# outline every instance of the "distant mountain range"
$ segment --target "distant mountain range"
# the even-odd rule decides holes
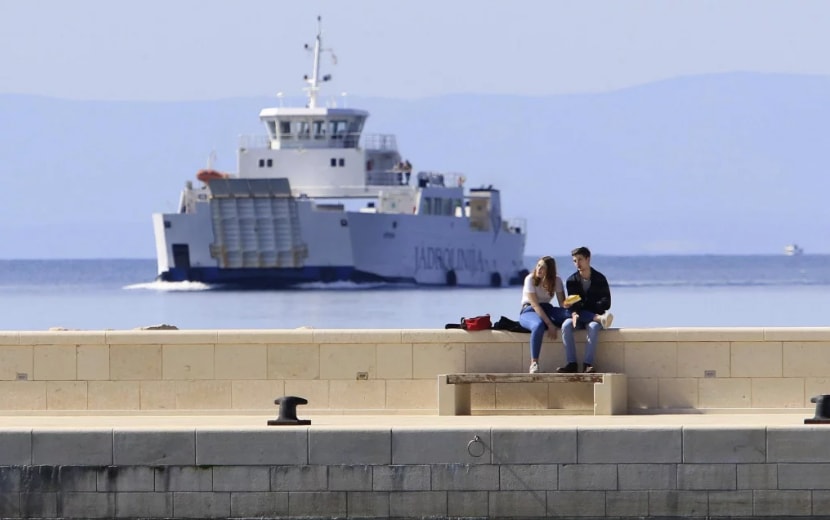
[[[830,141],[830,77],[735,73],[681,78],[600,94],[541,97],[457,95],[411,100],[348,97],[347,105],[371,111],[364,133],[395,133],[401,153],[418,169],[464,172],[470,186],[493,185],[502,191],[505,215],[527,218],[527,254],[564,254],[581,244],[603,254],[729,254],[782,253],[785,245],[796,242],[809,253],[830,253],[830,206],[825,199]],[[190,102],[127,102],[75,101],[20,95],[0,95],[0,168],[5,186],[0,212],[0,258],[152,258],[155,253],[150,213],[175,210],[180,189],[215,152],[217,169],[234,172],[238,135],[263,133],[258,118],[260,108],[277,105],[277,99],[253,98]]]

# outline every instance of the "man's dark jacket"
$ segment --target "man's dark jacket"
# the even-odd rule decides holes
[[[580,302],[573,304],[569,310],[577,313],[584,309],[597,314],[604,314],[611,306],[611,300],[610,289],[606,277],[601,273],[592,267],[590,278],[591,282],[587,294],[583,289],[581,278],[578,271],[569,277],[566,282],[566,289],[568,296],[578,294],[581,298]]]

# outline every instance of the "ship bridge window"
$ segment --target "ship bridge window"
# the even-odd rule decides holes
[[[279,123],[280,133],[281,138],[291,138],[291,126],[290,121],[280,121]]]
[[[298,139],[308,139],[309,137],[310,126],[308,121],[295,121],[293,126]]]
[[[344,147],[349,148],[353,148],[357,146],[358,139],[359,139],[363,124],[363,118],[358,118],[349,122],[348,132],[344,141]]]
[[[313,120],[314,139],[321,139],[325,138],[325,132],[326,120]]]
[[[453,215],[454,211],[454,203],[452,199],[443,199],[443,208],[442,215]]]
[[[349,127],[349,132],[351,133],[355,133],[359,134],[361,132],[362,128],[363,120],[361,117],[350,122]]]
[[[451,216],[455,214],[455,208],[460,205],[460,200],[448,198],[434,197],[425,197],[422,202],[422,208],[421,213],[428,215],[436,215]]]
[[[342,139],[346,132],[347,126],[347,121],[343,120],[334,120],[329,122],[329,132],[333,139]]]
[[[420,213],[423,214],[427,215],[431,214],[432,200],[432,199],[428,197],[424,197],[422,200],[421,209]]]

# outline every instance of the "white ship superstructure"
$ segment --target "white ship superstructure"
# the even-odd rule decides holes
[[[526,229],[523,219],[503,219],[499,191],[491,187],[467,190],[465,177],[456,173],[410,172],[398,149],[394,135],[361,135],[369,112],[362,110],[318,105],[319,85],[331,76],[319,76],[322,35],[318,27],[312,75],[307,78],[307,106],[264,108],[259,115],[267,130],[266,136],[244,137],[239,142],[236,175],[207,170],[198,172],[199,186],[187,181],[176,213],[153,214],[159,274],[164,281],[194,281],[257,288],[290,286],[314,281],[378,281],[441,285],[496,286],[520,283],[526,271],[523,263]]]

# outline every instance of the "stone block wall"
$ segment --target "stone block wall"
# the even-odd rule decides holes
[[[108,331],[0,332],[0,412],[13,413],[17,411],[60,413],[79,411],[134,413],[190,412],[195,413],[242,413],[275,409],[274,398],[284,395],[299,395],[310,401],[304,410],[325,413],[379,413],[434,414],[437,410],[437,374],[465,372],[525,372],[529,364],[528,335],[500,331],[422,330],[300,330]],[[670,328],[666,329],[614,329],[602,332],[596,363],[601,370],[628,374],[629,413],[738,410],[755,411],[813,409],[810,398],[830,391],[830,328]],[[473,386],[473,410],[480,412],[531,409],[539,413],[559,409],[576,410],[590,408],[592,392],[589,384],[494,384]],[[564,362],[561,343],[545,343],[541,357],[542,371],[550,371]]]
[[[830,498],[830,451],[818,449],[829,436],[825,426],[682,427],[585,427],[489,428],[463,427],[432,429],[392,428],[334,430],[305,427],[237,430],[196,428],[169,430],[98,429],[76,431],[41,429],[3,432],[0,453],[0,517],[85,518],[122,518],[435,517],[686,518],[825,517]]]

